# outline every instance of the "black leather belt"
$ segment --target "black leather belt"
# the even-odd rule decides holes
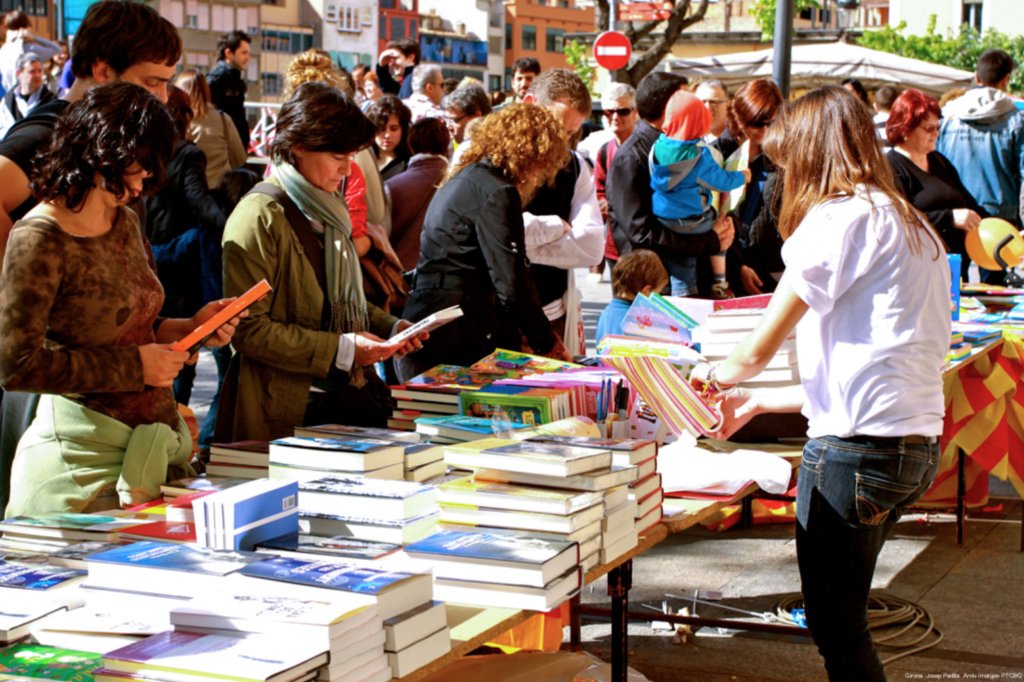
[[[465,280],[461,275],[454,273],[416,273],[413,279],[413,289],[443,289],[462,290]]]
[[[911,435],[899,437],[890,437],[863,435],[856,435],[842,439],[854,443],[875,444],[897,446],[901,444],[908,445],[926,445],[937,444],[940,438],[936,436],[931,436]]]

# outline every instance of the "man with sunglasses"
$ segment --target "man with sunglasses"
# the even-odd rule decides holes
[[[611,83],[605,90],[602,96],[602,108],[607,130],[611,133],[611,138],[601,145],[596,155],[594,174],[594,181],[602,218],[605,224],[605,239],[604,262],[590,269],[591,275],[596,275],[599,280],[602,276],[607,263],[609,271],[618,260],[619,256],[612,238],[608,220],[607,177],[613,159],[617,150],[632,134],[639,118],[636,106],[636,92],[633,87],[623,83]]]

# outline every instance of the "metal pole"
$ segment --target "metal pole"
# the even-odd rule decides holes
[[[777,0],[774,36],[773,78],[781,91],[784,99],[788,99],[790,90],[791,57],[793,25],[793,8],[794,0]]]
[[[616,0],[609,0],[609,25],[608,30],[612,31],[616,30],[617,17]]]

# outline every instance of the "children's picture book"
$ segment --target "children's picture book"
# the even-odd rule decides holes
[[[511,378],[539,372],[555,372],[567,369],[579,368],[582,366],[577,364],[553,359],[542,356],[504,349],[496,349],[494,352],[471,365],[470,369],[474,371],[500,375]]]
[[[456,365],[443,364],[434,367],[427,371],[410,379],[403,385],[406,390],[427,391],[433,391],[445,393],[456,393],[466,390],[477,390],[488,385],[497,378],[505,376],[504,372],[499,373],[480,371]]]
[[[60,648],[35,644],[18,644],[0,652],[0,676],[4,679],[34,679],[83,681],[92,679],[91,672],[101,665],[103,658],[102,654]]]
[[[676,436],[687,433],[697,436],[714,430],[719,424],[721,417],[717,410],[707,403],[672,364],[662,358],[650,357],[603,357],[602,361],[617,369],[628,378],[630,384]]]
[[[542,395],[522,395],[511,393],[496,393],[485,390],[460,393],[460,406],[462,415],[504,422],[513,422],[532,426],[552,422],[552,407],[550,398]]]
[[[623,319],[622,330],[624,335],[645,337],[690,345],[690,331],[698,325],[696,321],[656,292],[649,295],[638,294]]]

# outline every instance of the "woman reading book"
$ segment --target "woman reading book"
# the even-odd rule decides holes
[[[30,428],[20,440],[13,465],[11,498],[6,515],[94,511],[138,504],[157,497],[161,482],[188,473],[193,440],[177,410],[170,386],[190,355],[171,346],[231,302],[224,299],[207,304],[192,319],[159,318],[164,297],[135,213],[125,206],[151,186],[161,183],[175,136],[172,119],[163,104],[141,87],[122,82],[93,88],[58,120],[49,149],[38,158],[33,188],[40,201],[12,230],[0,279],[0,381],[6,389],[44,394]],[[237,317],[219,329],[207,345],[229,343]]]
[[[792,103],[768,132],[764,149],[786,172],[779,223],[786,269],[761,323],[719,366],[698,366],[696,382],[712,396],[721,395],[725,424],[718,436],[727,437],[757,413],[802,410],[810,423],[798,480],[796,546],[808,626],[823,658],[830,680],[882,681],[886,678],[867,627],[867,602],[878,553],[904,508],[927,490],[936,472],[944,407],[941,371],[950,336],[949,271],[941,238],[895,187],[891,169],[880,152],[869,111],[848,91],[835,86],[819,89]],[[758,375],[795,328],[802,387],[745,390],[734,385]]]
[[[519,350],[525,337],[534,351],[557,359],[572,360],[561,341],[551,330],[527,267],[522,208],[539,188],[552,179],[569,157],[562,125],[541,106],[512,105],[487,117],[474,132],[473,142],[452,169],[431,202],[425,216],[413,288],[404,315],[415,320],[452,305],[461,305],[464,316],[437,330],[422,351],[396,361],[399,380],[406,380],[439,364],[469,365],[499,348]]]
[[[353,156],[371,143],[376,129],[350,98],[323,82],[307,82],[299,86],[281,109],[270,151],[272,162],[269,181],[258,186],[241,200],[226,223],[223,246],[225,292],[236,296],[264,278],[273,286],[273,293],[250,308],[250,315],[240,323],[233,344],[237,352],[229,368],[222,394],[215,439],[219,441],[268,440],[291,435],[295,426],[335,423],[363,426],[385,426],[392,409],[388,390],[373,369],[373,364],[420,347],[423,334],[406,341],[388,341],[389,337],[411,325],[366,302],[350,217],[340,187],[352,168]]]

